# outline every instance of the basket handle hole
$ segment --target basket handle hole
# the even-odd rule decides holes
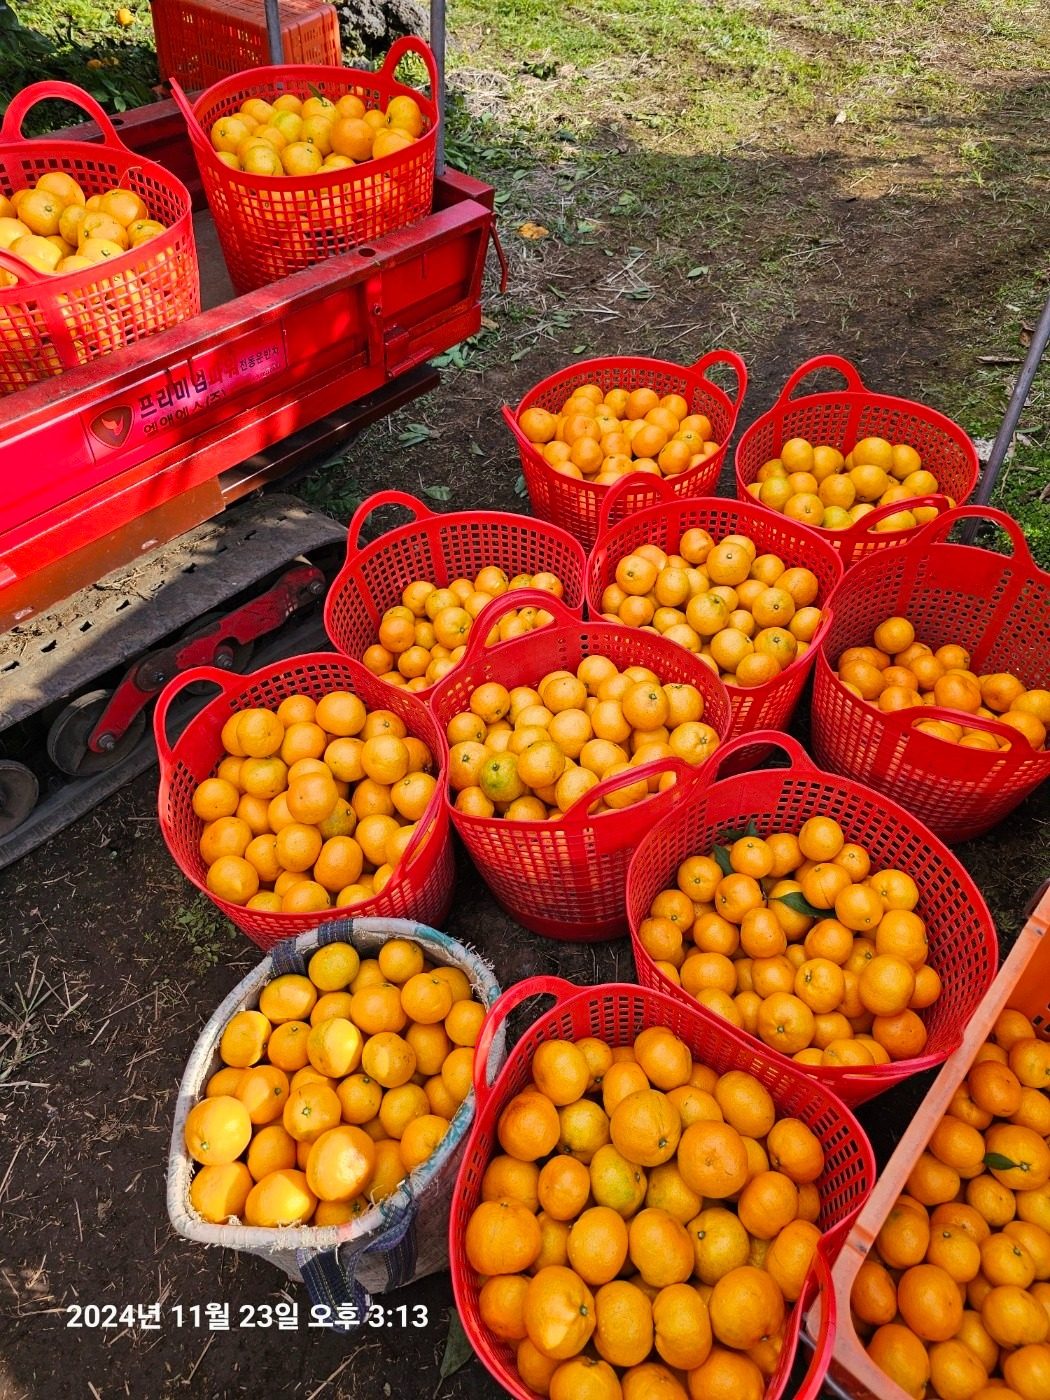
[[[375,249],[368,247],[360,247],[356,250],[359,256],[366,258],[375,257],[376,253]]]

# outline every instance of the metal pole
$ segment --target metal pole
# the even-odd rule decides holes
[[[446,170],[444,133],[445,111],[445,79],[446,19],[445,0],[431,0],[430,11],[430,45],[435,57],[438,75],[438,91],[432,95],[438,107],[439,123],[436,152],[436,172],[439,176],[444,174]]]
[[[1048,298],[1032,337],[1026,357],[1019,373],[1003,420],[995,439],[973,500],[973,504],[987,504],[992,495],[1020,417],[1028,398],[1044,352],[1050,338],[1050,298]],[[970,544],[980,521],[968,521],[962,532],[964,541]]]
[[[272,66],[282,66],[284,61],[279,4],[279,0],[264,0],[265,16],[270,62]]]

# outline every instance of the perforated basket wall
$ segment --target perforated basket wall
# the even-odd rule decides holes
[[[483,568],[495,564],[510,576],[551,572],[563,582],[565,606],[582,613],[586,557],[580,545],[567,532],[525,516],[501,512],[458,512],[441,515],[433,513],[412,496],[396,491],[378,492],[363,503],[348,526],[347,559],[332,585],[325,604],[325,626],[330,640],[344,654],[358,659],[377,639],[378,626],[386,609],[401,603],[404,588],[415,580],[430,580],[442,588],[462,576],[473,581]],[[362,546],[360,540],[363,524],[376,509],[397,504],[412,512],[415,519]]]
[[[521,923],[544,936],[578,941],[617,937],[626,930],[624,899],[628,861],[636,842],[661,814],[679,805],[695,771],[680,764],[679,780],[670,788],[623,809],[588,815],[572,808],[561,820],[536,822],[476,817],[450,807],[452,820],[471,857],[498,900]],[[468,709],[471,692],[486,681],[498,681],[509,689],[517,685],[533,685],[548,672],[565,668],[574,672],[585,655],[605,655],[621,669],[634,665],[649,667],[664,683],[678,681],[695,685],[704,700],[703,722],[715,729],[721,740],[732,720],[727,690],[704,663],[674,643],[636,630],[557,617],[556,624],[485,650],[481,656],[468,653],[460,667],[436,686],[429,701],[443,733],[453,715]],[[603,793],[597,788],[587,795],[592,803]]]
[[[536,406],[557,414],[576,387],[594,382],[606,393],[615,388],[651,388],[661,396],[675,392],[687,400],[690,414],[703,414],[709,419],[720,450],[692,469],[665,479],[676,496],[708,495],[716,486],[746,389],[747,373],[743,361],[731,351],[711,351],[690,368],[659,360],[634,357],[605,358],[582,361],[541,381],[523,397],[516,410],[504,407],[504,417],[516,439],[532,507],[537,515],[566,529],[590,549],[597,538],[601,506],[609,488],[556,473],[537,448],[524,435],[517,423],[525,409]],[[615,519],[660,502],[652,483],[659,479],[638,475],[619,496]],[[732,367],[737,383],[735,398],[710,380],[706,372],[719,364]]]
[[[747,491],[765,462],[777,456],[784,442],[794,437],[806,438],[813,446],[830,445],[846,452],[865,436],[880,436],[895,444],[904,443],[916,448],[924,468],[935,474],[941,493],[960,505],[969,498],[977,481],[979,462],[972,441],[956,423],[928,406],[900,397],[874,393],[866,388],[854,366],[837,355],[822,355],[805,362],[790,376],[776,404],[746,429],[735,450],[737,493],[741,500],[753,500]],[[846,567],[871,554],[902,543],[915,536],[916,529],[878,533],[872,526],[873,515],[842,531],[820,529],[820,535],[841,553]],[[793,397],[794,391],[805,378],[821,368],[834,369],[846,379],[847,390]],[[905,507],[900,503],[882,510],[888,515]]]
[[[950,512],[930,524],[907,548],[880,554],[849,573],[836,593],[835,619],[824,639],[816,665],[812,718],[812,743],[820,763],[891,796],[949,843],[971,839],[995,826],[1050,774],[1050,752],[1033,750],[1021,735],[993,721],[924,708],[885,713],[850,693],[835,675],[839,656],[852,645],[871,645],[875,628],[889,616],[907,616],[914,625],[917,639],[935,649],[950,642],[963,645],[971,654],[971,667],[977,674],[1011,672],[1028,688],[1050,688],[1050,575],[1036,567],[1019,526],[1009,516],[984,506]],[[936,713],[1010,738],[1011,748],[995,752],[962,748],[912,728],[913,724]],[[993,519],[1012,539],[1013,557],[943,540],[957,520],[968,518]]]
[[[485,1169],[498,1147],[495,1128],[502,1109],[530,1081],[532,1056],[543,1041],[594,1036],[614,1046],[628,1045],[648,1026],[666,1026],[683,1039],[695,1057],[720,1074],[737,1069],[756,1076],[766,1087],[776,1103],[778,1116],[797,1116],[819,1137],[825,1153],[825,1169],[816,1184],[822,1201],[817,1224],[824,1233],[823,1246],[832,1258],[875,1181],[875,1165],[868,1139],[854,1117],[828,1089],[801,1074],[798,1066],[757,1047],[721,1023],[700,1016],[696,1010],[651,989],[619,983],[578,988],[557,978],[540,977],[516,986],[501,998],[487,1020],[492,1023],[524,998],[549,993],[557,999],[554,1007],[536,1020],[510,1050],[504,1068],[488,1091],[475,1075],[477,1114],[463,1154],[455,1188],[449,1230],[449,1252],[457,1309],[472,1346],[500,1385],[518,1400],[533,1400],[517,1373],[512,1346],[496,1338],[482,1322],[478,1307],[479,1284],[465,1254],[465,1228],[481,1197],[481,1184]],[[766,1391],[766,1400],[786,1395],[803,1308],[794,1308],[780,1366]],[[802,1393],[812,1397],[819,1387],[815,1385]]]
[[[437,72],[432,53],[423,42],[411,37],[398,40],[392,47],[382,68],[375,72],[311,65],[254,68],[213,84],[191,107],[176,85],[172,91],[184,110],[205,190],[233,285],[241,294],[414,223],[429,213],[432,205],[438,114],[436,102],[393,78],[399,61],[409,52],[423,58],[430,75],[432,93],[437,91]],[[237,111],[244,101],[256,96],[271,101],[282,91],[304,99],[317,94],[335,102],[345,94],[356,94],[368,108],[385,107],[396,94],[412,96],[424,116],[424,133],[406,149],[347,168],[298,177],[255,175],[228,167],[219,160],[207,134],[216,120]]]
[[[118,186],[134,192],[145,202],[150,217],[165,225],[165,233],[100,264],[57,276],[34,271],[8,251],[0,254],[0,270],[18,278],[17,285],[0,287],[0,393],[10,393],[179,324],[200,312],[199,279],[188,190],[171,173],[124,147],[103,109],[87,93],[68,83],[42,82],[25,89],[9,104],[0,132],[0,189],[7,193],[32,186],[47,172],[61,171],[75,178],[88,198]],[[21,123],[32,105],[50,98],[59,98],[83,109],[102,130],[103,143],[22,138]]]
[[[791,767],[754,772],[718,781],[704,790],[694,789],[673,816],[652,829],[639,843],[628,874],[627,906],[639,982],[663,991],[718,1021],[687,992],[666,980],[638,938],[638,930],[660,890],[675,887],[677,867],[690,855],[709,853],[727,831],[743,829],[753,819],[762,835],[779,831],[797,832],[808,818],[819,815],[838,821],[848,840],[866,848],[874,870],[899,867],[914,879],[921,893],[916,913],[926,922],[930,963],[942,978],[942,996],[921,1015],[929,1036],[922,1056],[870,1067],[795,1066],[799,1072],[838,1095],[847,1104],[859,1104],[913,1074],[939,1064],[957,1048],[998,967],[998,942],[992,918],[981,894],[961,863],[932,833],[900,807],[859,784],[816,769],[796,740],[769,731],[761,735],[788,754]]]
[[[407,850],[386,887],[371,900],[353,907],[353,917],[407,918],[435,927],[443,922],[451,903],[454,863],[445,793],[447,778],[444,737],[427,708],[415,696],[382,683],[358,663],[334,654],[317,653],[291,658],[246,676],[233,676],[207,667],[185,671],[163,691],[154,713],[154,730],[160,762],[158,805],[161,830],[170,853],[184,875],[244,933],[267,952],[277,941],[349,915],[348,909],[306,913],[275,913],[247,909],[217,897],[206,886],[207,869],[198,848],[202,823],[191,808],[194,789],[204,778],[212,775],[223,754],[220,733],[231,714],[250,707],[276,708],[290,694],[305,694],[316,700],[337,689],[355,693],[371,709],[388,709],[403,719],[408,733],[422,739],[432,754],[437,785],[431,801],[417,825],[421,840]],[[169,745],[166,734],[167,711],[175,697],[186,685],[207,680],[219,686],[222,692],[194,717],[174,744]]]
[[[703,528],[718,542],[731,533],[751,536],[760,553],[774,553],[789,567],[807,567],[816,575],[819,587],[816,603],[824,615],[807,653],[771,681],[753,688],[727,685],[733,713],[731,736],[759,728],[786,728],[816,657],[819,644],[832,622],[832,598],[843,574],[839,557],[824,539],[806,527],[749,502],[734,502],[711,497],[685,500],[672,499],[636,513],[601,533],[590,555],[587,572],[587,600],[591,615],[600,615],[603,590],[614,581],[617,563],[645,543],[654,544],[668,553],[677,553],[681,537],[688,529]]]

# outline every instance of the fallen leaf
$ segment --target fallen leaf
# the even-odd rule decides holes
[[[445,1379],[460,1369],[472,1359],[474,1353],[471,1343],[467,1337],[457,1312],[453,1308],[449,1315],[449,1327],[445,1350],[440,1366],[440,1377]]]
[[[517,231],[522,238],[529,240],[538,240],[549,236],[549,229],[534,222],[528,221],[518,227]]]
[[[847,116],[845,109],[841,109],[834,115],[833,124],[838,125],[844,124],[846,122]]]

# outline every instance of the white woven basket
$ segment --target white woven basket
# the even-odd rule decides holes
[[[404,938],[419,944],[432,962],[462,968],[480,1002],[488,1009],[501,993],[490,965],[470,948],[440,932],[404,919],[361,918],[331,922],[277,946],[223,1001],[202,1031],[186,1067],[179,1090],[168,1165],[167,1202],[169,1217],[176,1233],[197,1243],[222,1246],[258,1255],[307,1285],[313,1301],[335,1310],[340,1303],[363,1320],[369,1293],[382,1293],[448,1267],[447,1232],[452,1189],[474,1110],[473,1090],[459,1108],[439,1149],[409,1176],[391,1196],[354,1221],[335,1226],[254,1227],[237,1224],[216,1225],[203,1220],[189,1202],[189,1187],[196,1167],[184,1144],[184,1127],[189,1112],[202,1096],[209,1077],[221,1067],[219,1044],[223,1030],[235,1012],[257,1007],[262,988],[278,974],[306,970],[305,955],[332,941],[350,941],[361,954],[373,954],[390,938]],[[489,1059],[490,1082],[505,1058],[505,1037],[501,1028]]]

